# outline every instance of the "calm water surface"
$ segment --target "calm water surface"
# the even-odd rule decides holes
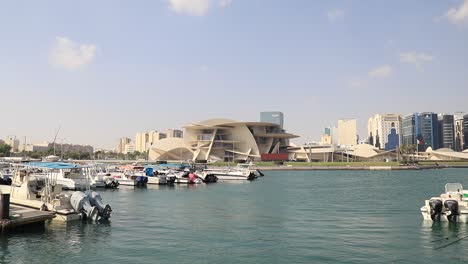
[[[103,199],[111,204],[114,210],[112,218],[108,224],[64,223],[50,223],[44,228],[0,236],[0,263],[390,263],[468,263],[468,224],[433,224],[422,220],[419,209],[427,197],[440,195],[446,182],[460,182],[468,188],[468,170],[456,169],[419,171],[317,171],[295,172],[267,172],[265,177],[253,182],[223,183],[200,186],[150,187],[143,189],[122,186],[119,190],[102,190]]]

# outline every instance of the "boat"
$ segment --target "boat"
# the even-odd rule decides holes
[[[438,197],[432,197],[428,200],[425,200],[424,206],[420,208],[424,220],[437,221],[460,222],[468,222],[468,191],[464,190],[462,184],[458,183],[447,183],[445,186],[445,192]]]
[[[79,165],[71,164],[66,165],[62,164],[47,163],[45,164],[36,164],[16,165],[15,172],[12,179],[12,185],[6,190],[3,186],[1,192],[10,192],[10,202],[16,205],[48,211],[53,211],[56,215],[55,220],[68,221],[80,219],[101,220],[109,220],[112,210],[109,205],[103,203],[100,194],[89,189],[89,184],[87,184],[88,188],[84,191],[64,192],[63,184],[59,180],[57,176],[68,170],[80,169]]]
[[[264,174],[259,171],[251,169],[252,164],[239,164],[235,167],[213,168],[205,168],[197,173],[203,178],[210,178],[210,176],[215,176],[219,180],[253,180]]]
[[[200,177],[195,173],[187,169],[183,170],[185,171],[181,171],[171,170],[167,172],[166,176],[168,180],[173,182],[176,184],[203,184],[204,182],[202,178]]]
[[[106,168],[102,166],[97,164],[93,164],[92,166],[90,179],[91,177],[91,185],[93,186],[94,184],[95,188],[97,188],[116,189],[119,185],[119,181],[113,177],[112,176],[107,170]]]
[[[60,162],[32,162],[24,164],[29,168],[31,173],[38,177],[43,177],[49,176],[53,178],[57,183],[61,185],[63,190],[85,190],[96,187],[96,181],[91,181],[91,167],[76,164]]]
[[[120,168],[112,171],[108,171],[113,178],[117,179],[120,185],[132,186],[145,187],[148,182],[148,177],[138,171],[135,170],[134,166],[124,166]]]

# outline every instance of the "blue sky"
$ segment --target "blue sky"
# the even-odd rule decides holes
[[[61,125],[60,139],[73,143],[88,143],[98,147],[113,148],[120,136],[134,136],[137,131],[179,128],[189,123],[219,117],[250,121],[258,120],[260,111],[278,110],[284,112],[286,129],[302,136],[296,143],[319,139],[324,127],[335,123],[340,118],[357,117],[361,136],[365,136],[367,119],[374,113],[393,112],[404,114],[417,111],[451,112],[468,110],[468,0],[374,1],[180,0],[136,1],[110,1],[1,1],[0,6],[0,81],[2,124],[0,128],[0,138],[10,135],[27,136],[29,142],[51,141],[57,128]]]

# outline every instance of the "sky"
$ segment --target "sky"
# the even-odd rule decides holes
[[[468,110],[468,0],[395,0],[391,1],[375,0],[312,1],[306,0],[179,0],[125,1],[108,0],[94,1],[44,1],[0,0],[0,139],[12,134],[29,143],[52,141],[60,126],[59,141],[67,143],[88,144],[101,148],[114,148],[122,136],[134,137],[137,131],[166,130],[213,118],[226,118],[242,121],[258,121],[261,111],[282,111],[285,115],[285,126],[288,131],[302,136],[295,143],[319,140],[324,127],[332,125],[342,118],[357,118],[360,137],[366,136],[367,118],[376,113],[407,113],[428,111],[448,113]]]

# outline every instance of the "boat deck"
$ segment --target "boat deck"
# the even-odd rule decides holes
[[[10,219],[4,219],[0,220],[0,231],[3,232],[10,229],[14,229],[14,228],[31,224],[40,223],[55,217],[55,212],[42,211],[35,209],[18,206],[10,204]]]

